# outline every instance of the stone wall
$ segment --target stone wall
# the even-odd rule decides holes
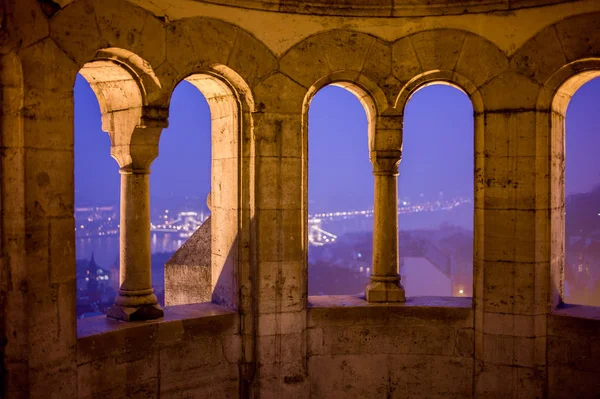
[[[194,398],[208,397],[213,398],[236,398],[239,390],[239,373],[240,343],[238,318],[236,313],[212,304],[182,305],[168,313],[163,321],[145,324],[127,324],[101,317],[90,319],[78,330],[77,357],[77,393],[76,398],[179,398],[183,397]]]
[[[308,12],[306,7],[287,12],[282,1],[273,3],[278,12],[245,8],[255,2],[240,0],[235,8],[202,1],[80,0],[68,1],[4,0],[0,35],[1,141],[1,331],[4,395],[11,398],[62,398],[137,395],[145,397],[200,395],[200,387],[217,393],[266,398],[332,395],[333,385],[347,396],[401,395],[429,387],[429,395],[493,398],[518,397],[561,397],[569,387],[583,396],[596,394],[598,319],[561,308],[564,255],[564,119],[569,97],[584,82],[600,74],[600,4],[597,0],[486,2],[492,9],[444,15],[444,2],[412,2],[442,10],[417,19],[404,14],[355,18]],[[377,178],[376,261],[372,283],[380,299],[403,300],[397,281],[393,176],[401,169],[404,104],[422,86],[439,83],[457,86],[470,96],[474,109],[475,167],[474,292],[471,309],[462,302],[409,300],[405,305],[368,304],[361,299],[307,299],[307,116],[312,96],[328,83],[344,87],[358,96],[368,115],[368,144]],[[73,82],[78,72],[90,80],[101,105],[103,124],[123,173],[123,187],[136,191],[121,200],[131,226],[120,242],[130,256],[120,268],[134,268],[143,278],[130,283],[152,300],[145,263],[150,258],[145,219],[131,216],[146,214],[149,203],[148,175],[163,128],[167,125],[171,92],[185,78],[203,92],[210,104],[213,128],[211,270],[213,304],[166,308],[164,320],[127,323],[75,319],[75,260],[73,154]],[[362,5],[387,7],[392,3],[365,0]],[[512,4],[519,6],[507,13],[491,10]],[[184,309],[211,309],[217,314],[191,313]],[[357,374],[359,359],[370,367]],[[355,2],[347,3],[349,12],[360,9]]]
[[[473,313],[470,298],[432,298],[428,297],[409,299],[405,305],[395,306],[367,306],[363,299],[352,297],[309,297],[308,334],[309,339],[308,360],[311,397],[324,398],[399,398],[416,397],[439,398],[470,398],[473,390],[474,344]]]
[[[600,381],[597,377],[600,373],[600,364],[598,360],[600,356],[600,315],[581,306],[570,306],[549,317],[548,324],[548,398],[566,398],[570,397],[585,398],[592,398],[597,397],[600,390]]]
[[[206,302],[210,302],[212,294],[211,285],[211,223],[209,217],[176,252],[165,264],[165,306],[179,305]]]

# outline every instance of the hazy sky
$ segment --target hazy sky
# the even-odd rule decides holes
[[[448,195],[473,195],[473,128],[472,107],[469,98],[458,90],[448,86],[439,85],[424,88],[415,94],[407,106],[404,127],[403,159],[400,166],[399,196],[417,197],[420,193],[431,196],[443,191]],[[331,210],[371,208],[373,200],[373,178],[368,157],[366,116],[362,106],[352,94],[338,87],[325,87],[311,101],[309,116],[309,197],[311,212]],[[151,195],[157,197],[205,196],[210,186],[210,119],[208,106],[202,95],[190,84],[182,81],[173,94],[169,121],[170,127],[163,131],[157,160],[152,164]],[[76,203],[80,205],[88,201],[96,203],[117,204],[119,196],[118,166],[110,156],[108,135],[101,131],[100,113],[95,96],[83,78],[78,75],[75,86],[75,163]],[[583,86],[572,99],[567,116],[567,193],[587,191],[600,180],[600,162],[597,155],[600,144],[600,78]]]
[[[596,78],[579,89],[572,98],[567,111],[566,128],[566,194],[588,192],[594,186],[600,183],[600,161],[598,154],[600,147],[600,78]]]

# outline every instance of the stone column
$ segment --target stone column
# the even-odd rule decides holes
[[[119,162],[121,179],[120,214],[120,287],[114,304],[107,312],[107,316],[121,320],[128,321],[148,320],[162,317],[164,313],[158,302],[152,286],[151,271],[150,224],[150,190],[149,185],[150,165],[158,153],[158,138],[160,134],[161,128],[152,129],[136,127],[128,142],[115,145],[111,148],[111,155]]]
[[[398,226],[397,185],[398,167],[401,157],[401,151],[373,151],[370,156],[373,165],[374,183],[374,221],[372,273],[370,277],[370,281],[365,288],[365,295],[368,302],[405,302],[405,291],[400,283],[398,249]]]
[[[163,311],[160,307],[152,286],[151,271],[150,220],[149,170],[133,170],[128,167],[120,169],[121,179],[120,220],[120,287],[114,304],[106,314],[111,317],[127,321],[155,319],[163,316]]]

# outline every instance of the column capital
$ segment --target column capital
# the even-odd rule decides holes
[[[401,151],[371,151],[371,161],[373,165],[373,175],[398,176],[398,169],[401,158]]]
[[[111,155],[118,163],[123,173],[148,173],[151,164],[158,155],[160,137],[163,127],[150,127],[136,126],[130,133],[125,132],[119,133],[118,131],[113,134],[114,139],[111,146]]]

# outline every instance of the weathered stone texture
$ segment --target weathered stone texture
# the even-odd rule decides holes
[[[78,398],[110,397],[187,397],[201,397],[206,393],[218,398],[232,398],[238,389],[239,338],[236,314],[213,304],[183,305],[159,322],[153,324],[129,325],[101,317],[93,319],[80,328],[77,350]]]
[[[209,218],[193,234],[167,262],[165,265],[165,305],[168,306],[207,302],[211,302],[211,219]]]
[[[360,298],[346,297],[309,297],[309,305],[309,368],[311,375],[311,394],[320,397],[409,397],[423,395],[430,397],[469,397],[472,390],[473,354],[473,335],[472,312],[469,301],[446,301],[435,298],[410,299],[406,304],[393,306],[367,305]]]
[[[549,397],[555,398],[570,397],[592,398],[600,392],[600,382],[597,377],[600,372],[600,364],[597,359],[600,354],[600,330],[598,314],[583,307],[574,307],[570,309],[562,309],[555,315],[550,316],[548,320],[548,371]]]
[[[550,398],[598,396],[599,328],[597,309],[560,308],[564,258],[564,124],[567,104],[577,87],[600,74],[600,3],[595,0],[505,0],[316,1],[276,0],[193,1],[172,0],[5,0],[0,8],[0,180],[0,348],[3,395],[10,398],[307,397],[346,398],[413,397]],[[148,175],[168,113],[172,90],[184,78],[200,90],[209,102],[212,116],[212,217],[166,266],[167,304],[210,301],[214,303],[167,306],[162,320],[127,323],[104,318],[75,321],[75,240],[73,224],[73,82],[78,71],[87,79],[99,100],[104,125],[123,173],[123,224],[130,223],[121,243],[128,259],[121,266],[129,277],[121,288],[132,287],[139,295],[133,300],[125,289],[119,300],[126,314],[153,305],[149,270]],[[405,299],[397,277],[395,179],[401,154],[404,107],[418,89],[437,82],[459,87],[472,99],[474,112],[475,162],[474,299],[407,298],[405,303],[386,303]],[[308,110],[314,93],[331,83],[357,95],[369,117],[368,145],[378,183],[374,277],[366,299],[350,297],[307,298],[307,232]]]

